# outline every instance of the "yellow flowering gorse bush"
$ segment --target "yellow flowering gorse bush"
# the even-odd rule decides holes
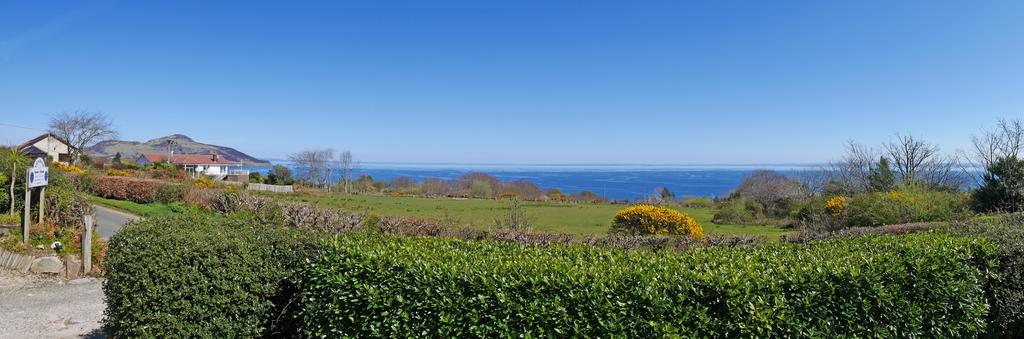
[[[53,165],[56,168],[67,173],[77,174],[81,174],[86,173],[86,170],[73,165],[66,165],[62,163],[58,162],[54,162]]]
[[[120,176],[125,177],[133,175],[130,171],[124,170],[110,169],[106,169],[106,174],[112,176]]]
[[[645,235],[678,235],[691,236],[697,238],[703,238],[703,230],[701,225],[692,217],[673,209],[645,204],[641,204],[626,208],[616,213],[610,233]]]
[[[215,186],[214,182],[210,179],[205,177],[199,177],[195,182],[194,186],[198,188],[214,188]]]
[[[893,201],[898,202],[911,203],[915,203],[917,199],[914,195],[901,191],[891,191],[887,193],[887,198]]]
[[[825,204],[825,208],[828,213],[835,217],[841,216],[846,211],[848,204],[848,198],[844,196],[837,196],[827,200]]]

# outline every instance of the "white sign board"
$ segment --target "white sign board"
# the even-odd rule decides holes
[[[45,186],[48,184],[48,168],[45,164],[42,158],[37,158],[34,163],[34,164],[28,171],[28,182],[30,188]]]

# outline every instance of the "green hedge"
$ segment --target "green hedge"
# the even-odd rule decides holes
[[[993,255],[993,260],[997,265],[998,279],[992,280],[986,289],[989,293],[989,301],[991,308],[989,313],[990,333],[997,337],[1014,338],[1024,338],[1024,213],[1003,216],[992,220],[980,220],[968,222],[955,223],[939,230],[956,235],[979,237],[987,239],[998,246],[998,251]]]
[[[307,264],[296,278],[300,293],[299,325],[303,335],[321,337],[368,336],[424,336],[447,337],[482,336],[618,336],[641,337],[673,335],[726,337],[741,336],[801,336],[962,337],[979,335],[986,326],[987,305],[985,291],[991,269],[989,258],[997,249],[986,240],[930,233],[901,236],[867,236],[804,244],[773,244],[752,249],[698,248],[683,253],[612,251],[577,246],[541,248],[514,244],[360,234],[341,236],[325,240],[323,252]]]
[[[106,280],[104,284],[107,306],[105,323],[107,332],[114,337],[248,337],[273,334],[279,331],[291,332],[285,306],[291,293],[285,279],[298,260],[305,257],[305,237],[297,233],[261,225],[246,217],[231,218],[196,214],[151,219],[144,222],[129,224],[111,239],[106,264]]]

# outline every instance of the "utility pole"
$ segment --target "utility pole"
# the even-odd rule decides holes
[[[172,159],[173,153],[173,146],[175,142],[175,141],[171,139],[167,139],[166,141],[167,147],[167,155],[166,162],[169,163],[173,163]]]

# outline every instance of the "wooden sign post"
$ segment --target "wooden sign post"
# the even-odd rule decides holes
[[[93,219],[91,215],[84,216],[85,227],[85,231],[82,235],[82,258],[84,266],[84,273],[88,275],[91,270],[91,247],[92,239],[93,223]]]
[[[42,158],[36,158],[33,166],[27,170],[27,178],[25,188],[25,199],[23,219],[24,223],[23,228],[23,242],[27,247],[29,244],[29,232],[31,220],[30,215],[31,189],[37,187],[43,187],[41,191],[39,211],[39,222],[43,223],[45,200],[45,187],[48,183],[48,168]]]

